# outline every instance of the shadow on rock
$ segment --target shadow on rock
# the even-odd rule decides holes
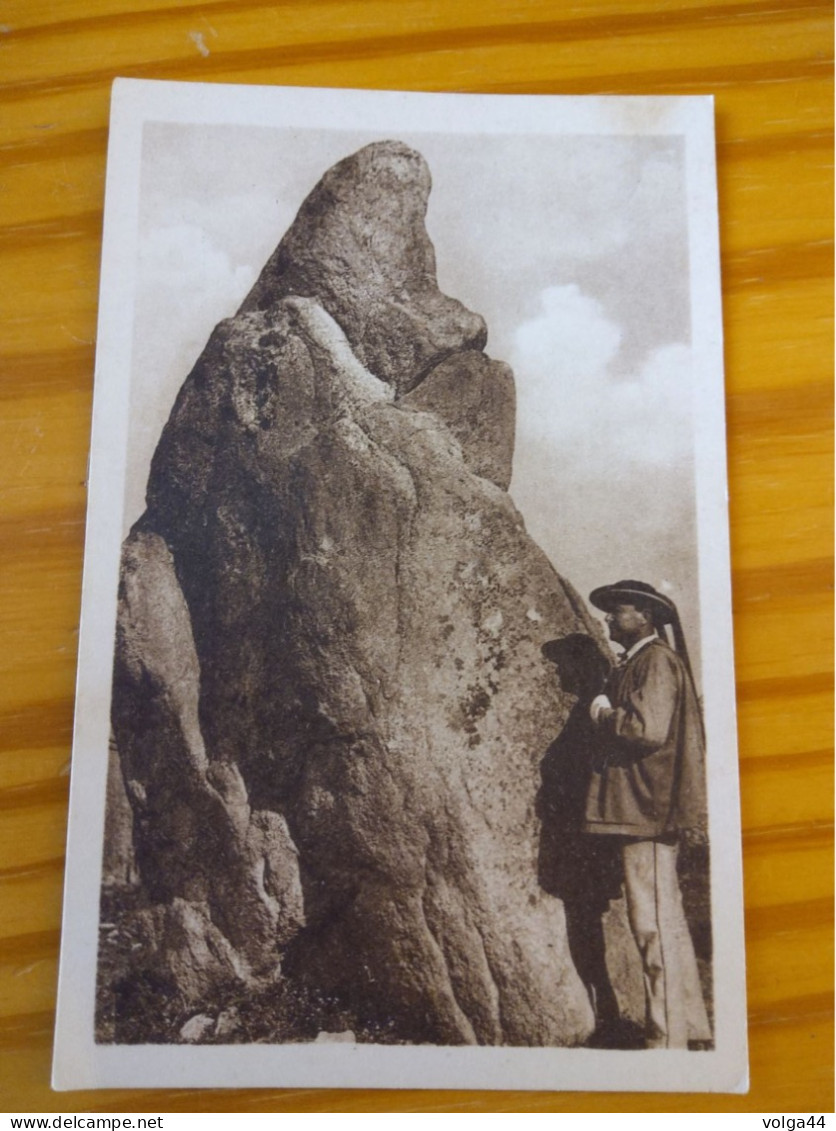
[[[591,1043],[605,1047],[611,1040],[623,1046],[618,1006],[607,968],[603,919],[611,901],[620,898],[623,875],[618,844],[611,838],[583,834],[582,826],[594,752],[594,738],[588,703],[600,691],[609,663],[591,636],[573,634],[543,645],[542,655],[556,667],[562,689],[578,698],[559,736],[551,743],[541,763],[541,785],[537,800],[537,813],[542,823],[538,859],[538,880],[543,889],[564,903],[570,954],[589,995],[596,1018],[596,1036]]]

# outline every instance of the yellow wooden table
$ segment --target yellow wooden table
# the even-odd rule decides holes
[[[0,1110],[32,1111],[747,1111],[796,1113],[833,1111],[832,602],[832,4],[803,0],[587,0],[561,4],[540,0],[281,0],[3,0],[0,4],[0,326],[0,810]],[[752,1091],[747,1097],[525,1093],[284,1091],[50,1093],[49,1077],[60,914],[110,81],[116,75],[209,81],[488,92],[716,94],[725,311],[732,536],[743,813]]]

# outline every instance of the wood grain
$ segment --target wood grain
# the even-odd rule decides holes
[[[832,413],[833,162],[832,157],[832,4],[797,0],[703,0],[597,0],[561,5],[542,0],[445,3],[441,0],[218,0],[6,0],[0,12],[0,260],[4,284],[0,298],[0,801],[0,1104],[6,1111],[445,1111],[699,1111],[824,1112],[833,1110]],[[109,89],[117,75],[208,81],[516,93],[712,93],[716,95],[727,366],[729,463],[744,839],[752,1089],[747,1097],[585,1095],[541,1093],[282,1091],[50,1093],[49,1079],[78,620]]]

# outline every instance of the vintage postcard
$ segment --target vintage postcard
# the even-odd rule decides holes
[[[54,1069],[55,1087],[333,1086],[740,1091],[747,1087],[741,875],[726,496],[721,315],[712,99],[459,96],[118,81],[113,88],[63,940]]]

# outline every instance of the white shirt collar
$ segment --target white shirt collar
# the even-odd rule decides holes
[[[644,647],[654,641],[659,639],[658,633],[654,631],[652,634],[643,638],[633,645],[630,649],[626,651],[623,657],[625,661],[630,659],[639,651]]]

